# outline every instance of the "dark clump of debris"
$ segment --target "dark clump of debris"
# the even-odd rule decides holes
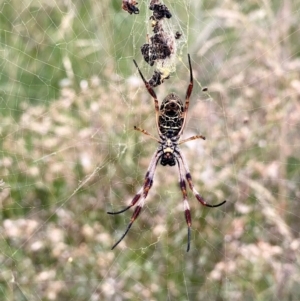
[[[160,59],[164,59],[170,56],[171,52],[169,45],[166,42],[162,34],[158,33],[156,34],[150,38],[150,43],[146,43],[141,47],[141,51],[144,58],[147,63],[151,66],[153,66],[155,61]]]
[[[151,79],[149,81],[149,85],[150,83],[151,87],[155,87],[163,83],[165,79],[168,79],[169,77],[170,76],[164,77],[163,77],[161,72],[155,70],[153,75]]]
[[[170,56],[172,51],[171,47],[168,43],[169,40],[166,35],[163,29],[162,22],[163,18],[171,18],[172,16],[168,8],[164,4],[156,3],[158,1],[152,0],[149,7],[153,12],[152,16],[149,18],[153,20],[152,24],[154,35],[150,39],[149,43],[145,43],[141,48],[142,55],[147,63],[151,66],[153,66],[156,60],[162,60]]]
[[[164,60],[169,59],[174,52],[174,47],[175,35],[165,32],[163,24],[163,20],[166,18],[168,19],[172,17],[171,13],[166,5],[160,3],[160,0],[151,0],[149,8],[152,12],[150,19],[152,21],[153,35],[148,39],[148,43],[143,44],[141,47],[141,52],[143,56],[145,61],[151,66],[152,66],[159,61],[159,66],[164,65]],[[154,87],[163,83],[164,79],[169,78],[169,73],[158,69],[154,71],[153,77],[149,80],[149,84]]]
[[[150,39],[152,43],[152,45],[157,57],[157,59],[163,59],[171,55],[171,51],[169,47],[169,46],[164,39],[163,35],[159,33],[158,33],[151,37]]]
[[[142,45],[141,50],[141,52],[146,62],[151,66],[153,66],[156,59],[156,55],[150,50],[153,48],[150,48],[150,44],[146,43],[147,44]]]
[[[136,6],[138,3],[134,0],[122,0],[122,9],[126,11],[130,14],[139,14],[139,10]]]
[[[166,5],[162,4],[160,0],[151,0],[149,5],[149,9],[153,12],[150,18],[153,34],[149,37],[147,34],[147,42],[141,46],[141,50],[144,60],[151,66],[156,65],[156,69],[153,74],[149,81],[149,83],[153,88],[163,83],[165,79],[169,79],[172,68],[172,61],[174,56],[176,52],[176,44],[175,40],[180,38],[181,33],[177,32],[175,33],[170,33],[164,23],[164,18],[169,19],[173,16],[170,11]],[[137,3],[132,0],[131,4],[135,4]]]
[[[175,34],[175,39],[179,39],[182,35],[178,30]]]
[[[153,11],[152,19],[156,20],[160,20],[166,17],[168,19],[172,17],[172,15],[166,5],[162,4],[150,4],[149,9]]]
[[[158,60],[162,60],[166,58],[171,55],[171,51],[169,46],[165,41],[163,36],[159,32],[152,37],[150,39],[150,44],[147,43],[142,46],[141,49],[142,54],[146,62],[151,66],[153,66],[155,61]]]

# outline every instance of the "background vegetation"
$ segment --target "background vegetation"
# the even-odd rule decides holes
[[[123,232],[131,216],[130,212],[117,216],[107,216],[106,211],[124,207],[140,187],[151,156],[156,147],[154,142],[132,130],[136,124],[155,134],[153,104],[144,88],[132,63],[133,58],[137,59],[144,73],[148,75],[153,72],[142,61],[139,47],[146,41],[147,1],[139,1],[140,15],[132,16],[121,10],[121,1],[113,0],[91,1],[20,1],[0,1],[0,109],[1,120],[0,135],[0,220],[0,300],[279,300],[300,300],[299,282],[300,174],[300,65],[299,0],[270,1],[165,1],[173,14],[174,28],[182,31],[184,44],[180,51],[176,74],[156,90],[161,99],[172,90],[183,96],[188,82],[187,53],[191,54],[196,82],[185,136],[202,133],[208,140],[191,142],[182,148],[188,160],[196,187],[210,203],[216,203],[227,199],[226,205],[216,209],[204,208],[190,195],[193,225],[191,251],[186,253],[187,230],[182,210],[181,193],[178,188],[176,168],[158,167],[153,188],[147,199],[147,205],[124,241],[114,251],[109,250]],[[200,92],[203,86],[208,86],[209,93]]]

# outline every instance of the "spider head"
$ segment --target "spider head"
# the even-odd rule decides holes
[[[163,153],[161,157],[161,165],[166,166],[164,165],[174,166],[176,163],[174,155],[174,145],[172,141],[168,138],[162,146],[162,149]]]

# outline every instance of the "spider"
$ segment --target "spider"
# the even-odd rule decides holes
[[[186,92],[185,105],[182,101],[176,94],[171,93],[165,97],[160,107],[159,106],[157,97],[155,92],[148,82],[146,81],[135,60],[133,61],[149,93],[153,97],[156,115],[156,125],[159,137],[158,139],[145,130],[135,126],[134,129],[150,137],[158,142],[158,147],[151,160],[144,179],[144,184],[133,198],[129,206],[117,212],[106,212],[111,215],[123,213],[135,205],[136,206],[126,230],[119,240],[113,245],[112,250],[124,239],[134,222],[138,217],[144,205],[145,200],[152,185],[156,167],[159,161],[161,165],[165,166],[167,165],[171,166],[178,165],[179,175],[179,185],[182,192],[185,217],[188,228],[188,232],[187,253],[190,249],[191,219],[190,209],[187,198],[186,180],[195,197],[203,206],[210,207],[218,207],[224,204],[227,200],[215,205],[208,204],[195,188],[192,179],[186,160],[180,150],[179,145],[195,139],[201,139],[205,140],[205,137],[201,135],[196,135],[180,141],[181,136],[186,123],[186,119],[190,101],[189,101],[193,88],[193,76],[190,56],[188,53],[188,58],[190,74],[190,82]]]

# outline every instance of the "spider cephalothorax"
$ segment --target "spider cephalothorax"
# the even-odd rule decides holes
[[[153,183],[153,179],[156,167],[159,161],[163,166],[167,165],[174,166],[177,162],[179,173],[179,185],[182,192],[185,217],[188,227],[188,240],[187,251],[189,251],[190,245],[191,213],[187,199],[186,182],[196,198],[202,205],[209,207],[219,207],[227,201],[224,201],[216,205],[212,205],[208,204],[195,188],[193,184],[191,175],[186,161],[179,148],[180,144],[200,138],[205,140],[204,136],[198,135],[179,141],[185,125],[189,104],[189,99],[191,95],[193,87],[193,77],[190,57],[188,54],[190,74],[190,82],[186,92],[186,96],[184,104],[176,94],[172,93],[165,98],[159,108],[157,97],[155,92],[151,86],[145,79],[136,62],[134,62],[143,81],[148,91],[153,98],[156,112],[156,124],[159,136],[159,140],[146,131],[137,127],[133,127],[137,130],[157,141],[159,145],[152,158],[145,176],[144,183],[142,187],[133,198],[129,206],[117,212],[108,212],[108,214],[119,214],[137,205],[125,232],[112,248],[113,249],[122,241],[130,229],[133,223],[139,215],[149,191]]]
[[[176,163],[174,153],[176,149],[177,145],[177,137],[169,138],[163,137],[162,140],[161,145],[158,150],[162,152],[160,164],[164,166],[167,165],[174,166]]]

